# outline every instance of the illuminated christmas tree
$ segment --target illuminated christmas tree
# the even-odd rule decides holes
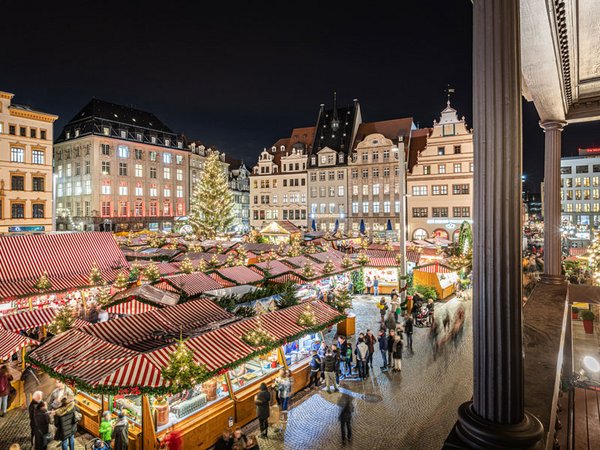
[[[151,282],[157,281],[160,277],[160,272],[157,266],[154,262],[152,262],[145,267],[143,272],[145,279]]]
[[[106,306],[109,302],[111,298],[110,292],[110,288],[104,285],[104,286],[98,288],[98,292],[96,298],[97,303],[101,306]]]
[[[200,259],[198,262],[196,269],[198,271],[202,272],[206,272],[206,271],[208,267],[207,263],[204,259]]]
[[[353,263],[351,259],[346,255],[344,255],[341,264],[344,269],[348,269],[352,267],[353,265]]]
[[[245,247],[246,246],[240,245],[241,246],[237,247],[236,252],[239,263],[238,265],[246,265],[247,263],[248,257],[248,253]]]
[[[114,287],[118,289],[124,289],[128,286],[129,282],[129,274],[124,270],[117,274],[117,276],[113,284]]]
[[[360,252],[357,258],[356,257],[356,262],[362,266],[363,266],[369,263],[369,258],[364,252]]]
[[[192,263],[189,257],[185,257],[181,262],[179,266],[179,269],[184,273],[188,274],[193,272],[194,268]]]
[[[53,320],[48,326],[48,331],[54,335],[57,335],[66,331],[71,328],[75,320],[74,313],[74,309],[67,305],[65,305],[59,309],[56,315]]]
[[[589,268],[591,272],[593,280],[595,285],[600,285],[600,233],[597,233],[594,237],[591,244],[588,249],[589,259]]]
[[[302,271],[302,275],[303,277],[308,279],[312,278],[316,275],[313,264],[310,262],[306,262],[303,267]]]
[[[210,260],[209,259],[208,266],[211,268],[215,268],[222,264],[220,262],[220,261],[216,254],[213,254],[213,255]]]
[[[88,278],[89,284],[93,286],[98,285],[102,282],[102,277],[101,272],[97,264],[94,262],[91,268]]]
[[[237,263],[238,261],[235,255],[236,254],[230,253],[227,256],[226,262],[226,266],[228,267],[232,267],[238,265]]]
[[[339,311],[343,313],[348,309],[352,308],[352,298],[347,288],[342,288],[334,291],[334,300],[332,306]]]
[[[178,392],[195,388],[197,384],[203,381],[208,374],[206,366],[202,364],[197,364],[194,360],[192,351],[186,346],[184,340],[179,339],[175,350],[169,356],[169,361],[166,366],[161,370],[163,378],[168,381],[173,392]]]
[[[326,274],[330,274],[334,272],[335,268],[335,266],[333,262],[328,258],[324,264],[323,267],[323,273]]]
[[[46,291],[51,289],[52,287],[50,280],[46,271],[43,272],[43,273],[38,279],[34,285],[34,288],[40,291]]]
[[[305,308],[300,314],[297,321],[298,325],[309,328],[309,327],[313,327],[316,323],[316,317],[312,307],[310,303],[307,303]]]
[[[234,203],[232,193],[229,187],[227,174],[219,158],[218,152],[210,152],[199,180],[195,185],[191,199],[190,212],[188,220],[193,229],[194,233],[207,239],[213,239],[219,234],[227,231],[233,220],[232,212]]]

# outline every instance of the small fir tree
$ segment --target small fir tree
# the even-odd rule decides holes
[[[238,265],[246,265],[247,263],[248,257],[248,253],[245,246],[241,245],[236,249],[236,252],[238,261]]]
[[[96,262],[94,262],[91,267],[90,272],[88,277],[88,281],[90,285],[94,286],[98,285],[102,283],[102,277],[101,272]]]
[[[157,281],[160,277],[160,272],[157,266],[154,262],[152,262],[146,266],[143,271],[145,279],[149,281],[149,282],[153,282]]]
[[[186,346],[184,340],[180,339],[175,350],[169,356],[169,360],[166,366],[161,371],[164,379],[167,380],[173,392],[178,392],[195,388],[197,384],[201,382],[209,373],[205,365],[201,364],[197,364],[194,360],[192,351]]]
[[[199,181],[195,185],[191,199],[191,204],[189,218],[189,223],[196,234],[207,239],[213,239],[219,234],[227,231],[233,220],[232,212],[234,203],[232,193],[229,187],[228,177],[220,160],[218,152],[211,152],[208,157],[204,169],[201,173]]]
[[[188,274],[193,272],[194,268],[192,263],[189,257],[185,257],[181,262],[179,266],[180,270],[184,273]]]
[[[40,276],[34,285],[34,288],[40,291],[47,291],[51,289],[52,288],[52,284],[50,280],[46,271],[44,271]]]
[[[196,269],[198,271],[202,272],[206,272],[208,267],[206,260],[202,259],[201,258],[198,262]]]
[[[227,256],[226,262],[226,266],[228,267],[232,267],[237,265],[237,259],[235,255],[231,251]]]
[[[323,266],[323,273],[326,274],[330,274],[334,272],[335,270],[335,266],[333,262],[332,262],[330,258],[327,258],[327,259]]]
[[[59,309],[56,315],[53,320],[48,326],[48,331],[54,335],[60,334],[70,329],[75,321],[74,313],[74,309],[67,304]]]
[[[343,268],[346,269],[348,269],[352,267],[353,265],[352,259],[345,255],[344,256],[341,263]]]
[[[338,289],[338,290],[334,291],[334,298],[332,306],[340,312],[343,313],[348,309],[352,308],[352,298],[350,294],[346,288]]]
[[[128,286],[129,282],[129,274],[124,270],[117,274],[117,276],[113,284],[113,286],[117,289],[124,289]]]
[[[362,266],[363,266],[369,263],[369,258],[364,252],[360,252],[357,258],[356,257],[356,262]]]
[[[296,295],[297,289],[295,285],[290,282],[286,282],[279,293],[279,297],[276,301],[276,306],[280,309],[285,308],[296,305],[300,302],[299,301]]]
[[[110,288],[105,285],[98,288],[98,292],[96,298],[96,302],[102,307],[106,306],[110,301],[111,297],[110,292]]]
[[[310,262],[306,262],[303,267],[302,272],[303,277],[304,277],[308,279],[312,278],[316,275],[313,264]]]
[[[305,308],[300,314],[297,321],[298,325],[308,328],[312,327],[316,325],[316,317],[313,309],[311,304],[307,303]]]
[[[210,260],[209,259],[208,266],[211,268],[215,268],[222,264],[220,262],[220,261],[216,254],[213,254],[213,255]]]

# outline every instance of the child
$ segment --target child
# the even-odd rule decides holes
[[[110,448],[110,442],[112,438],[112,426],[111,415],[110,411],[103,411],[102,418],[99,429],[99,435],[101,440],[106,444],[107,448]]]

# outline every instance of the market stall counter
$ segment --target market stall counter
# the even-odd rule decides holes
[[[309,363],[311,359],[311,351],[318,349],[323,337],[321,332],[317,332],[306,335],[298,339],[285,344],[282,347],[283,354],[288,368],[292,374],[292,395],[302,390],[308,385],[310,377],[310,367]]]

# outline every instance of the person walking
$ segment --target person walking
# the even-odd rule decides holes
[[[400,311],[400,306],[399,297],[395,294],[392,298],[391,302],[391,306],[390,308],[394,316],[395,321],[397,322],[398,320],[398,314]]]
[[[36,431],[35,416],[36,410],[41,401],[42,401],[43,395],[42,391],[35,391],[32,396],[32,400],[28,406],[28,411],[30,424],[31,436],[31,442],[33,446],[35,439],[36,435]]]
[[[281,401],[280,405],[282,411],[288,411],[288,405],[291,394],[291,376],[289,370],[283,370],[283,377],[279,381],[278,388],[280,401]]]
[[[379,294],[379,281],[377,277],[375,275],[373,282],[373,292],[374,296],[378,296]]]
[[[332,353],[335,359],[335,376],[336,384],[338,384],[339,386],[340,378],[340,374],[341,360],[340,353],[336,344],[332,344],[331,349],[332,349]]]
[[[55,439],[61,442],[62,450],[75,450],[75,442],[74,438],[77,430],[76,407],[73,398],[64,396],[61,401],[61,406],[55,410],[54,421],[56,428],[56,432]]]
[[[388,312],[385,319],[385,325],[388,330],[388,331],[395,330],[396,328],[396,321],[392,312],[388,310]]]
[[[270,408],[271,396],[268,390],[267,385],[263,382],[260,386],[260,390],[256,396],[254,401],[256,407],[257,417],[259,421],[260,430],[263,437],[268,438],[268,420],[270,413]]]
[[[380,311],[381,321],[382,325],[384,322],[386,313],[388,309],[388,307],[386,301],[384,297],[381,297],[380,301],[377,305]]]
[[[345,394],[341,396],[338,402],[340,409],[339,419],[341,428],[342,445],[345,445],[346,437],[350,441],[352,441],[352,429],[351,422],[352,416],[354,409],[353,404],[353,400],[351,396]]]
[[[339,337],[338,335],[338,343],[340,362],[340,366],[341,378],[344,378],[345,374],[344,372],[345,372],[344,368],[346,361],[346,354],[348,346],[348,344],[347,340],[345,336],[340,335]]]
[[[434,300],[431,298],[430,298],[427,303],[427,308],[429,313],[428,316],[428,325],[431,326],[434,320]]]
[[[11,381],[13,380],[13,376],[10,374],[7,366],[3,365],[0,369],[0,417],[4,417],[6,413],[8,406],[8,399],[10,392]]]
[[[128,447],[128,421],[123,411],[119,411],[117,421],[114,426],[112,433],[112,444],[111,446],[113,450],[126,450]]]
[[[365,343],[367,344],[369,351],[366,367],[366,373],[368,377],[369,371],[369,365],[371,370],[373,368],[373,364],[372,366],[374,352],[375,350],[375,346],[377,339],[369,328],[367,331],[365,338]]]
[[[359,340],[355,351],[359,376],[362,380],[366,378],[366,366],[369,352],[368,345],[364,342],[364,338],[359,338]]]
[[[402,349],[403,345],[401,337],[399,333],[395,335],[394,340],[393,346],[392,346],[394,366],[393,371],[399,372],[401,371]]]
[[[382,365],[381,370],[387,370],[388,363],[387,362],[387,337],[385,331],[386,330],[380,330],[379,333],[378,339],[379,347],[382,357],[383,363],[383,367]]]
[[[388,363],[389,367],[393,369],[393,345],[395,337],[395,330],[391,329],[388,334],[387,341]]]
[[[413,326],[414,326],[412,318],[410,315],[407,315],[404,324],[404,331],[406,335],[407,348],[409,349],[411,353],[414,353],[413,348]]]
[[[314,384],[317,388],[320,384],[320,380],[321,360],[318,355],[317,351],[313,350],[311,360],[309,364],[310,366],[310,379],[308,384],[307,389],[311,387]]]
[[[99,436],[102,441],[110,448],[110,444],[112,437],[112,431],[113,429],[110,411],[103,411],[101,422],[99,428]]]
[[[35,437],[34,440],[35,443],[34,450],[46,450],[49,444],[52,440],[49,427],[50,425],[50,417],[48,412],[46,403],[42,400],[40,395],[40,401],[35,405],[33,421],[34,420]]]
[[[323,363],[327,393],[332,393],[330,388],[333,384],[334,391],[338,392],[339,390],[336,383],[336,360],[331,350],[328,350]]]

